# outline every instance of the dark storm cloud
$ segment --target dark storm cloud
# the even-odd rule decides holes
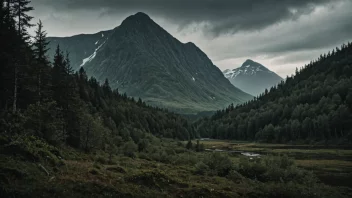
[[[102,30],[111,29],[119,25],[124,18],[137,12],[145,12],[160,25],[182,42],[192,41],[204,51],[221,69],[234,68],[241,65],[246,59],[250,58],[262,63],[277,72],[282,76],[293,73],[296,67],[300,67],[324,53],[348,41],[352,41],[352,0],[31,0],[36,10],[32,13],[36,20],[42,19],[45,28],[50,36],[69,36],[84,33],[95,33]]]
[[[309,29],[309,27],[305,27],[298,31],[296,29],[296,34],[287,35],[286,37],[282,37],[271,40],[270,46],[265,45],[259,49],[268,53],[278,53],[276,52],[285,53],[295,51],[306,50],[310,50],[315,49],[324,48],[328,46],[332,46],[346,42],[350,39],[352,39],[352,14],[348,14],[334,19],[328,19],[324,21],[319,21],[324,23],[322,24],[312,24],[313,29]]]
[[[341,1],[339,0],[33,0],[34,6],[47,7],[51,7],[58,11],[75,11],[79,10],[100,11],[102,16],[107,15],[111,16],[115,14],[135,12],[140,11],[170,20],[178,24],[181,28],[193,23],[199,23],[203,22],[207,24],[206,29],[214,35],[219,35],[225,33],[234,33],[240,31],[244,31],[259,30],[277,23],[288,20],[294,20],[302,15],[311,13],[316,6],[323,5],[327,3]]]

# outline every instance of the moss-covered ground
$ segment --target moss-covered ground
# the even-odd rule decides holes
[[[345,185],[350,177],[346,176],[345,184],[341,179],[341,185],[333,185],[323,182],[314,175],[314,171],[321,171],[326,174],[336,174],[346,173],[351,170],[351,163],[347,160],[293,160],[286,156],[281,157],[265,156],[260,159],[253,159],[225,153],[221,154],[210,152],[197,152],[184,149],[182,143],[171,140],[164,140],[160,147],[166,151],[173,150],[173,154],[156,156],[150,153],[137,153],[134,158],[126,157],[118,153],[109,160],[109,155],[103,151],[97,151],[90,153],[85,153],[68,147],[53,147],[40,140],[27,137],[9,141],[3,140],[0,152],[0,197],[151,197],[348,197],[352,195],[350,185]],[[209,148],[217,147],[221,143],[212,144],[203,142]],[[348,155],[346,151],[342,151],[343,155]]]

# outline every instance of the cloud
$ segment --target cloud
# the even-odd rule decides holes
[[[178,39],[185,43],[191,41],[203,50],[220,69],[235,68],[241,65],[245,60],[249,58],[261,63],[284,77],[293,73],[296,67],[300,67],[335,47],[352,40],[352,0],[347,0],[31,0],[36,9],[33,13],[36,18],[41,18],[49,35],[66,36],[83,33],[95,33],[102,30],[111,29],[119,25],[128,16],[140,11],[146,13],[160,25]]]
[[[141,11],[158,17],[165,18],[177,24],[182,28],[195,23],[200,23],[204,22],[208,24],[206,29],[207,33],[210,33],[215,36],[235,33],[239,31],[250,31],[263,29],[274,24],[289,20],[295,20],[301,16],[309,14],[314,11],[316,6],[322,5],[343,0],[254,0],[58,0],[32,0],[34,6],[50,7],[59,12],[68,12],[84,10],[91,12],[98,12],[101,17],[119,14],[124,14]]]

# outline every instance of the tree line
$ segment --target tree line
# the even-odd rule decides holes
[[[269,142],[283,142],[302,140],[308,140],[317,141],[337,139],[352,139],[352,43],[341,45],[341,48],[337,48],[326,54],[321,55],[318,59],[299,69],[297,68],[295,74],[273,87],[256,97],[252,100],[237,106],[231,105],[227,108],[216,112],[212,117],[199,120],[194,124],[202,137],[207,137],[223,139],[254,140]]]
[[[28,29],[35,25],[31,24],[32,17],[27,14],[33,9],[30,4],[30,0],[0,0],[0,41],[1,45],[0,58],[1,67],[0,96],[0,133],[7,136],[22,135],[36,136],[56,145],[65,144],[88,152],[94,149],[111,149],[120,146],[126,142],[130,142],[143,150],[146,144],[144,137],[149,133],[159,137],[173,138],[183,140],[191,139],[196,136],[196,132],[188,121],[178,115],[159,108],[149,106],[140,99],[137,100],[110,88],[108,79],[103,83],[98,82],[94,77],[88,77],[83,67],[74,72],[70,64],[69,52],[64,52],[57,46],[54,59],[50,61],[46,54],[48,50],[47,34],[40,20],[37,24],[34,38],[28,34]]]

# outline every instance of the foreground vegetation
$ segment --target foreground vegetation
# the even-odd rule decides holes
[[[330,186],[325,184],[322,175],[315,176],[314,172],[348,170],[350,151],[330,149],[320,151],[316,153],[288,147],[273,149],[268,144],[266,148],[258,148],[255,144],[250,147],[253,151],[268,150],[272,149],[271,155],[254,158],[241,157],[235,154],[204,152],[210,145],[200,142],[196,143],[189,140],[199,137],[199,132],[210,132],[205,126],[217,125],[217,118],[202,125],[193,125],[183,117],[160,109],[147,106],[142,100],[136,100],[111,89],[108,80],[100,85],[95,78],[88,78],[83,68],[74,73],[70,65],[69,55],[63,53],[58,45],[53,63],[46,58],[47,44],[42,23],[38,23],[36,36],[31,44],[26,29],[31,26],[27,12],[31,10],[28,0],[8,1],[0,0],[0,42],[2,46],[0,53],[1,73],[0,88],[0,197],[351,197],[351,190],[345,185]],[[345,117],[347,96],[343,96],[341,100],[335,100],[334,109],[341,110],[344,124],[350,117]],[[340,156],[339,161],[324,158],[324,162],[308,161],[303,156]],[[337,136],[345,137],[351,125],[347,125]],[[347,179],[344,183],[351,179],[347,173]],[[175,139],[190,141],[180,142]],[[289,157],[296,157],[296,162]],[[317,164],[321,169],[314,169]],[[227,134],[238,134],[231,131]],[[341,128],[335,128],[338,133]],[[277,153],[287,155],[277,156]],[[19,15],[20,23],[16,20]]]
[[[100,150],[87,154],[68,147],[54,147],[35,137],[17,136],[19,137],[1,138],[0,160],[0,197],[7,197],[112,197],[347,197],[351,196],[349,189],[345,187],[334,187],[323,184],[312,172],[299,167],[292,159],[286,156],[279,157],[269,156],[253,159],[224,153],[202,152],[186,149],[186,144],[168,139],[159,139],[152,136],[148,137],[154,142],[143,152],[132,152],[125,146],[118,148],[118,153],[111,156],[108,151]]]
[[[241,141],[208,140],[199,142],[207,149],[219,149],[231,153],[231,156],[235,156],[235,160],[237,160],[239,155],[244,152],[261,154],[263,156],[271,155],[276,156],[287,156],[294,159],[296,165],[299,167],[313,172],[323,183],[334,186],[339,186],[352,187],[350,182],[352,178],[352,146],[348,145],[325,145],[325,143],[319,144],[313,144],[309,145],[305,144],[278,144],[256,143]],[[234,151],[234,153],[230,152]]]

